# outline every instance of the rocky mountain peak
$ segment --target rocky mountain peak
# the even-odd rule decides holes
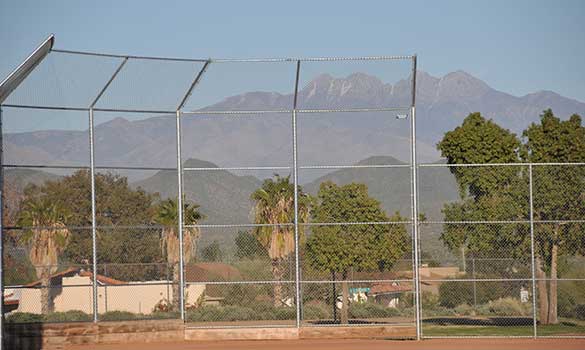
[[[481,80],[462,70],[460,70],[449,73],[442,77],[438,83],[438,88],[440,89],[439,94],[446,97],[450,96],[465,97],[480,96],[491,90],[491,89],[486,83]]]

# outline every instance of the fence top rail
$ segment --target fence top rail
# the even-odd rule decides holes
[[[381,60],[406,60],[413,59],[416,55],[388,55],[344,57],[287,57],[265,58],[189,58],[173,57],[159,56],[137,55],[131,55],[117,54],[61,49],[51,49],[52,52],[81,55],[115,58],[120,58],[169,61],[198,62],[223,63],[236,62],[286,62],[309,61],[358,61]]]
[[[327,109],[282,109],[234,110],[210,110],[206,109],[194,110],[180,110],[180,117],[191,117],[200,115],[209,116],[217,115],[218,116],[232,116],[241,117],[250,115],[255,116],[260,115],[289,114],[295,112],[301,114],[350,113],[387,112],[401,112],[408,111],[411,107],[387,107],[383,108],[349,108]],[[4,108],[27,109],[73,111],[88,111],[92,110],[97,112],[128,113],[161,114],[157,117],[163,117],[176,118],[176,110],[142,109],[85,107],[65,106],[31,105],[29,104],[3,104],[0,106]]]
[[[558,165],[577,166],[581,166],[585,165],[585,162],[529,162],[521,163],[515,162],[517,163],[460,163],[456,164],[450,163],[417,163],[417,166],[422,167],[488,167],[492,166],[496,167],[507,166],[553,166]]]

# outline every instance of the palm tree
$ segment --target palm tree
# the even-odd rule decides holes
[[[20,226],[26,228],[22,237],[23,243],[30,244],[29,259],[35,268],[37,277],[41,280],[41,313],[46,314],[52,311],[52,304],[50,300],[50,291],[51,275],[57,271],[59,256],[64,250],[69,242],[70,232],[64,224],[68,216],[64,208],[47,198],[43,198],[35,197],[25,201],[18,220]]]
[[[179,216],[178,209],[178,201],[175,199],[168,199],[160,202],[154,218],[155,222],[163,226],[162,232],[161,245],[164,254],[166,253],[167,263],[172,267],[173,273],[173,305],[177,311],[180,305],[179,295],[180,295],[179,275],[180,271],[179,268],[180,250],[178,230],[178,220]],[[192,258],[196,249],[196,241],[199,237],[200,231],[198,227],[183,228],[183,259],[185,264],[189,262]],[[205,217],[198,211],[199,205],[183,202],[183,225],[195,225]]]
[[[271,225],[255,227],[254,232],[257,239],[266,250],[271,261],[272,274],[277,282],[274,286],[273,294],[275,306],[282,306],[283,300],[282,281],[285,271],[281,263],[295,251],[294,226],[277,224],[289,224],[294,222],[294,184],[290,183],[290,177],[281,177],[275,174],[275,179],[266,179],[260,188],[251,194],[251,199],[256,202],[253,209],[254,223],[258,224]],[[299,223],[307,223],[309,215],[309,197],[302,193],[299,187],[298,219]],[[299,226],[299,233],[302,237],[303,226]]]

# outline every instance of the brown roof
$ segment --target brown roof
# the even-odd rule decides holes
[[[356,280],[386,280],[412,278],[412,271],[381,271],[383,272],[375,271],[377,272],[369,271],[370,272],[363,271],[359,271],[361,272],[356,271],[351,273],[350,278]]]
[[[8,294],[4,294],[3,297],[3,301],[4,305],[17,305],[19,304],[19,300],[17,299],[11,299],[9,298],[14,297],[14,293],[10,293]]]
[[[15,299],[8,300],[4,299],[4,305],[8,306],[9,305],[19,305],[19,300]]]
[[[76,273],[83,277],[88,277],[93,278],[93,273],[89,271],[85,271],[78,267],[69,267],[68,269],[61,271],[51,275],[50,279],[56,278],[60,278],[70,276]],[[103,284],[114,285],[118,285],[127,284],[127,282],[121,281],[98,274],[97,275],[97,281]],[[26,284],[25,287],[36,287],[41,284],[41,280],[37,280],[37,281]]]
[[[118,280],[98,274],[97,275],[97,281],[104,284],[111,285],[123,285],[129,283],[127,282]],[[81,271],[79,274],[80,276],[93,278],[93,273],[89,271]]]
[[[377,283],[379,284],[374,284],[371,288],[369,292],[369,294],[375,294],[396,293],[412,291],[412,287],[407,285],[401,285],[397,284],[395,285],[391,283]]]
[[[228,281],[241,280],[242,277],[239,271],[233,266],[224,263],[214,262],[200,262],[202,263],[188,264],[185,269],[185,280],[188,282],[200,282],[223,281]]]

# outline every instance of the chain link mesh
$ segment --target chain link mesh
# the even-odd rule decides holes
[[[451,120],[413,140],[413,58],[303,61],[297,73],[295,61],[250,62],[212,61],[204,71],[202,61],[143,58],[119,58],[56,52],[50,55],[3,106],[3,275],[5,318],[11,323],[90,321],[96,316],[99,321],[180,318],[194,328],[269,327],[417,326],[422,323],[422,336],[585,336],[584,234],[585,222],[585,166],[572,164],[463,164],[425,163],[439,158],[432,138],[456,121]],[[90,152],[95,156],[95,204],[92,200]],[[94,124],[88,125],[88,111],[96,100]],[[178,124],[175,110],[185,101]],[[89,127],[96,132],[89,142]],[[179,209],[179,194],[185,206]]]

